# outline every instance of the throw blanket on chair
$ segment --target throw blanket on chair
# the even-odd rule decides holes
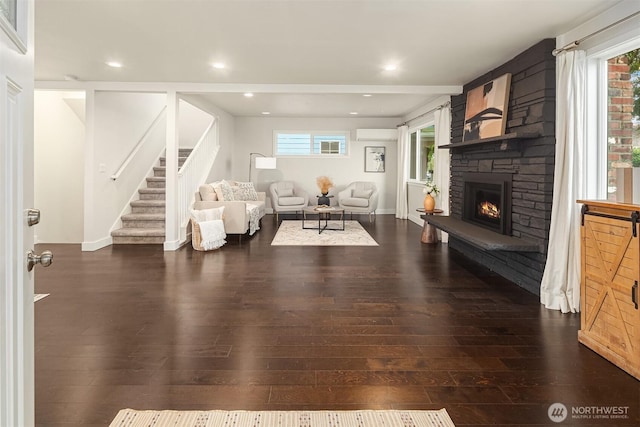
[[[222,246],[226,243],[226,232],[225,232],[223,220],[213,220],[200,222],[198,224],[200,228],[201,236],[201,245],[204,250],[209,250],[216,249]]]
[[[258,206],[253,204],[247,203],[246,205],[247,213],[249,216],[249,235],[253,235],[256,231],[260,229],[259,222],[260,221],[259,214],[260,214]]]

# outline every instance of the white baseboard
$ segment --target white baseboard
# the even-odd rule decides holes
[[[174,251],[180,248],[184,243],[182,243],[178,240],[175,240],[171,241],[165,241],[163,245],[164,249],[164,251]]]
[[[424,223],[424,221],[419,215],[415,214],[411,213],[413,214],[408,215],[408,219],[412,222],[422,227]]]
[[[376,214],[395,214],[396,212],[396,210],[394,209],[378,209],[377,211],[376,209]]]
[[[82,242],[82,251],[94,251],[103,248],[107,246],[112,245],[113,241],[112,237],[110,236],[91,242]]]

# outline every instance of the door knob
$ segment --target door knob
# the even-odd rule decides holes
[[[39,263],[44,267],[47,267],[51,265],[53,260],[53,255],[51,251],[47,250],[43,251],[40,256],[36,255],[31,249],[27,253],[27,265],[28,271],[32,271],[35,265]]]
[[[40,210],[31,208],[27,210],[27,221],[29,226],[33,226],[39,223],[40,221]]]

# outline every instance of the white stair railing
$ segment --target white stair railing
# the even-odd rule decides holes
[[[178,174],[177,193],[177,202],[176,206],[180,231],[180,242],[186,241],[186,232],[190,214],[190,209],[194,200],[194,195],[200,185],[205,181],[212,167],[219,149],[218,130],[217,122],[215,118],[207,128],[202,136],[185,162],[179,169]]]

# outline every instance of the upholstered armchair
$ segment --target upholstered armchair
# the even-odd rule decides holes
[[[369,216],[369,221],[372,222],[372,214],[374,219],[378,203],[378,192],[374,182],[353,182],[346,187],[343,191],[339,192],[338,197],[338,203],[341,208],[345,210],[345,213],[367,213]]]
[[[276,221],[278,221],[278,214],[281,212],[298,212],[308,205],[309,199],[308,193],[307,193],[293,181],[282,181],[272,183],[269,188],[271,198],[271,202],[273,210],[276,214]]]

